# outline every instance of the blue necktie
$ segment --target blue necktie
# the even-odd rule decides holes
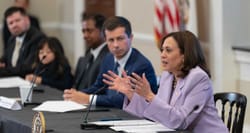
[[[118,70],[119,66],[120,66],[118,62],[116,62],[114,68],[113,72],[117,74],[118,75],[119,75],[119,71]]]

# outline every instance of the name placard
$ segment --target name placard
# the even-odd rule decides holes
[[[1,107],[13,110],[20,110],[22,108],[20,104],[14,99],[9,98],[1,96],[0,97],[0,107]]]

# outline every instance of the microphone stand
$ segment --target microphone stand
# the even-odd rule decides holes
[[[30,103],[29,98],[31,94],[31,92],[33,92],[35,86],[35,82],[37,78],[37,75],[39,75],[45,71],[47,69],[42,69],[38,74],[39,67],[43,66],[42,65],[42,61],[47,57],[45,56],[43,56],[38,66],[34,72],[34,74],[32,75],[34,75],[31,81],[31,86],[29,90],[28,94],[24,103],[24,106],[29,105],[38,105],[41,103]]]
[[[39,92],[44,92],[44,90],[42,89],[35,89],[37,90],[33,89],[35,88],[35,83],[37,76],[37,75],[34,75],[34,77],[33,77],[31,82],[31,86],[29,90],[28,94],[24,103],[24,106],[31,105],[40,105],[41,103],[40,102],[38,103],[34,102],[30,103],[29,98],[31,94],[31,92],[35,91]],[[38,74],[39,75],[45,71],[47,69],[44,69]]]
[[[86,116],[85,114],[84,120],[82,124],[80,124],[82,130],[83,129],[106,129],[110,127],[110,125],[98,125],[90,123],[88,123],[88,116],[90,112],[92,104],[93,104],[94,95],[100,92],[106,88],[107,87],[106,85],[104,86],[96,91],[97,92],[94,92],[92,97],[91,98],[89,105],[87,109]]]

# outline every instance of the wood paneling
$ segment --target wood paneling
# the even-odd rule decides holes
[[[100,13],[107,17],[112,16],[116,15],[115,14],[115,0],[86,0],[85,2],[85,6],[86,12],[99,13]]]

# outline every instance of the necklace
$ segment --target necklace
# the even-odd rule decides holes
[[[173,91],[176,87],[177,81],[175,77],[173,80],[172,87]]]

